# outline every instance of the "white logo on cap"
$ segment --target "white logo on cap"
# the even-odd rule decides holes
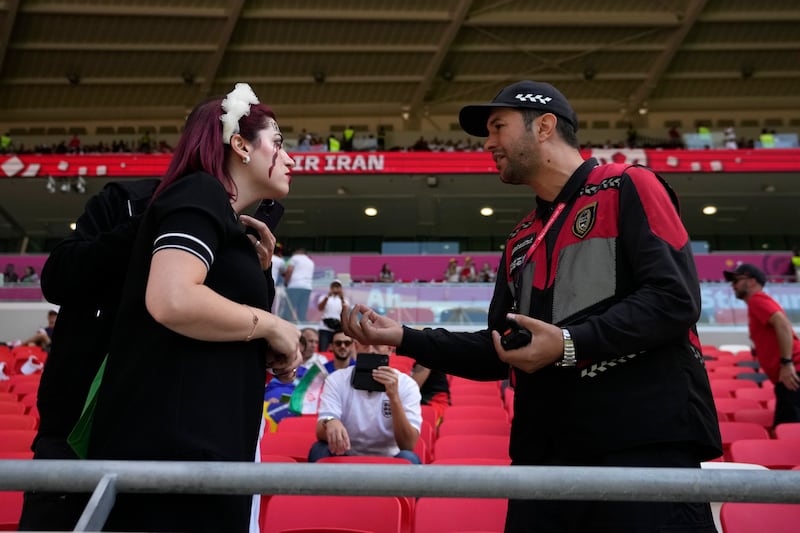
[[[540,94],[534,95],[530,93],[526,94],[518,93],[515,98],[523,102],[537,102],[543,104],[549,103],[552,99],[552,97],[547,97]]]

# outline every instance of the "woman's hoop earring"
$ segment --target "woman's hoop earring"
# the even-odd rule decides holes
[[[249,155],[245,155],[242,159],[242,163],[245,165],[247,165],[250,163],[251,159]]]

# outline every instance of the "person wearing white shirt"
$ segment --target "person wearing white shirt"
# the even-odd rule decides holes
[[[422,420],[420,404],[421,398],[419,388],[412,378],[388,366],[380,366],[372,372],[373,379],[385,386],[386,392],[355,389],[351,384],[351,376],[356,367],[352,366],[328,375],[322,394],[316,431],[318,440],[312,447],[309,453],[308,462],[315,462],[321,458],[336,455],[366,455],[400,457],[414,464],[421,464],[420,458],[413,452],[419,437]]]
[[[331,282],[328,294],[320,297],[318,304],[318,310],[321,311],[321,317],[319,325],[319,351],[327,351],[335,331],[341,328],[340,319],[343,303],[348,303],[344,296],[341,280],[335,279]]]
[[[290,305],[282,311],[283,318],[296,322],[305,322],[312,287],[315,265],[303,248],[297,248],[289,260],[284,275],[288,300]]]

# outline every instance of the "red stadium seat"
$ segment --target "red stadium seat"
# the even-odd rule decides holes
[[[410,375],[415,362],[413,358],[405,356],[393,354],[389,359],[389,366],[405,374]]]
[[[262,454],[260,457],[260,461],[263,463],[295,463],[297,462],[293,457],[281,455],[271,454]]]
[[[428,422],[434,429],[434,430],[438,427],[439,423],[437,419],[436,411],[434,407],[430,405],[421,405],[421,412],[422,420]]]
[[[10,429],[0,429],[0,452],[24,452],[29,451],[33,440],[36,435],[36,430]]]
[[[734,412],[741,409],[756,409],[761,408],[761,404],[755,400],[742,399],[730,397],[731,398],[725,398],[714,396],[714,402],[719,419],[725,421],[732,421]]]
[[[457,389],[466,391],[468,388],[472,393],[477,392],[493,392],[497,391],[499,394],[500,387],[498,381],[476,381],[458,376],[448,375],[449,386],[451,391]]]
[[[437,533],[455,531],[474,531],[502,533],[504,531],[507,503],[507,499],[477,498],[432,498],[422,497],[417,502],[415,514],[414,529],[415,533]]]
[[[28,393],[20,398],[19,402],[26,407],[26,413],[30,413],[36,407],[38,399],[38,393]]]
[[[0,403],[7,402],[18,402],[19,399],[17,395],[12,392],[0,392]]]
[[[756,423],[746,422],[720,421],[719,426],[722,439],[723,451],[723,456],[726,461],[731,461],[729,450],[731,443],[738,440],[747,439],[770,439],[769,433],[764,426]]]
[[[727,502],[721,506],[720,516],[724,533],[797,533],[800,522],[800,504],[735,503]]]
[[[511,462],[510,458],[484,458],[458,458],[438,459],[433,461],[431,465],[472,465],[495,466],[510,466]]]
[[[793,439],[798,441],[798,446],[800,446],[800,422],[796,423],[786,423],[778,424],[774,429],[776,439]]]
[[[504,459],[508,458],[509,436],[489,435],[452,435],[438,438],[436,442],[436,453],[434,457],[436,460],[443,459],[484,458]]]
[[[732,365],[727,365],[723,363],[723,365],[710,368],[708,374],[711,381],[723,379],[735,379],[738,374],[749,372],[749,369],[739,367]]]
[[[379,456],[334,456],[320,459],[317,463],[354,464],[412,464],[407,460],[402,458]],[[411,523],[412,525],[416,499],[412,497],[398,497],[401,504],[401,523],[404,527],[403,530],[409,533]]]
[[[715,374],[716,370],[722,368],[731,368],[735,366],[733,358],[726,358],[722,359],[716,359],[706,360],[704,364],[709,375],[710,376]]]
[[[488,419],[509,421],[508,413],[503,406],[498,405],[496,406],[451,406],[446,409],[443,418],[445,420],[468,419],[484,418]]]
[[[275,433],[266,433],[262,439],[260,445],[262,455],[280,455],[292,457],[298,462],[307,462],[309,452],[311,447],[317,440],[315,433],[305,433],[283,432],[279,431]]]
[[[421,426],[419,440],[423,440],[425,444],[426,457],[420,457],[423,463],[427,464],[432,460],[432,456],[434,452],[434,445],[437,432],[427,420],[423,420]]]
[[[451,406],[479,406],[483,405],[490,406],[503,406],[502,400],[499,391],[495,391],[495,394],[491,395],[481,394],[475,395],[455,394],[451,393]]]
[[[17,491],[0,491],[0,531],[14,531],[18,530],[18,523],[22,508],[23,502],[23,492]]]
[[[413,451],[418,457],[420,459],[421,463],[426,464],[430,462],[432,454],[426,440],[422,438],[418,438]]]
[[[746,380],[740,380],[732,378],[715,378],[710,375],[710,385],[712,393],[715,397],[733,397],[736,390],[743,388],[757,388],[758,384],[752,381]],[[741,369],[737,369],[737,371],[741,371]]]
[[[333,463],[356,464],[411,464],[407,459],[395,457],[381,456],[333,456],[329,457],[324,457],[318,460],[317,463]]]
[[[314,435],[316,434],[316,428],[318,421],[318,417],[315,415],[303,415],[301,416],[290,416],[282,419],[277,425],[277,432],[290,433],[310,433]]]
[[[324,531],[335,531],[335,528],[370,531],[374,533],[402,533],[402,505],[399,499],[394,497],[330,496],[322,495],[308,496],[286,495],[274,495],[269,499],[260,530],[265,533],[279,533],[298,529],[319,528]]]
[[[472,397],[476,396],[480,396],[494,398],[500,398],[501,392],[499,388],[493,385],[486,386],[482,385],[475,386],[471,384],[467,385],[452,387],[450,389],[451,400],[457,399],[464,396]]]
[[[4,401],[0,401],[0,414],[24,414],[26,410],[26,406],[18,402]]]
[[[736,398],[749,399],[759,401],[763,407],[766,407],[768,401],[775,398],[774,393],[774,388],[766,384],[759,388],[742,388],[734,390],[734,397]]]
[[[25,451],[0,451],[0,460],[29,460],[33,458],[33,452],[29,450]]]
[[[38,424],[37,418],[29,415],[21,414],[0,414],[0,429],[9,429],[32,430],[36,429]]]
[[[461,420],[445,420],[440,427],[438,434],[439,438],[452,435],[491,435],[510,436],[510,425],[507,421],[501,420],[471,419],[463,419]]]
[[[759,439],[746,439],[733,442],[730,447],[730,456],[732,461],[738,462],[759,464],[772,469],[789,469],[800,464],[800,444],[796,440],[782,439],[773,439],[769,440]]]
[[[733,412],[731,417],[732,421],[743,422],[751,422],[759,424],[768,429],[772,428],[774,420],[774,409],[752,408],[746,409],[739,409]]]
[[[39,386],[39,380],[34,380],[30,381],[24,381],[16,382],[12,385],[11,392],[17,395],[20,399],[24,396],[28,394],[37,394]]]

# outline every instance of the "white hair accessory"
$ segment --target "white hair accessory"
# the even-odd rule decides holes
[[[248,83],[237,83],[233,91],[230,92],[222,102],[221,107],[226,113],[220,116],[223,126],[223,142],[229,145],[232,135],[239,132],[239,121],[242,116],[249,115],[250,111],[250,106],[260,102]]]

